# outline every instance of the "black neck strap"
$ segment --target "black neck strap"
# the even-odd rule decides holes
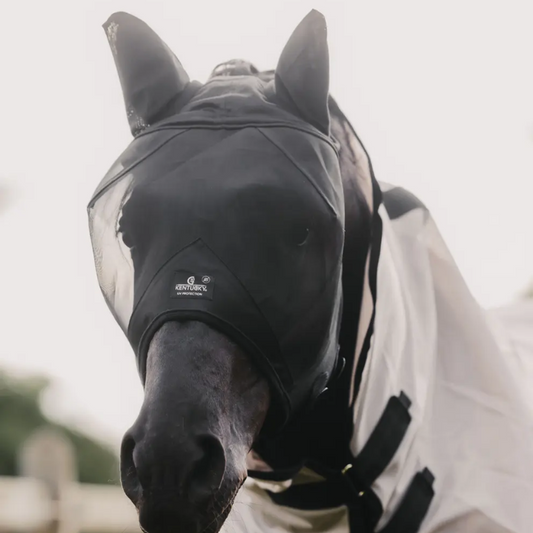
[[[294,485],[282,492],[277,493],[266,491],[276,504],[303,510],[324,510],[344,505],[348,507],[351,532],[374,532],[383,512],[382,505],[371,486],[389,465],[401,444],[410,424],[411,418],[409,413],[410,401],[406,394],[401,392],[399,396],[391,397],[383,413],[366,443],[353,461],[341,470],[329,468],[315,461],[309,461],[305,464],[327,481]],[[434,494],[432,486],[434,477],[426,467],[422,472],[417,473],[414,477],[397,509],[382,531],[386,533],[417,533],[421,523],[428,510]],[[260,476],[267,480],[269,476]]]

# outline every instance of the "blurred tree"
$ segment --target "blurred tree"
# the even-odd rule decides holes
[[[41,393],[49,386],[49,380],[39,377],[22,379],[13,377],[0,371],[0,475],[17,475],[17,453],[21,445],[35,429],[44,426],[49,426],[64,432],[73,443],[75,448],[80,482],[85,483],[110,484],[118,484],[119,480],[118,459],[115,453],[108,447],[85,435],[71,428],[51,422],[41,411],[39,400]]]

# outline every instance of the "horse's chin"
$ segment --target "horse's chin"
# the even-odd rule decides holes
[[[165,490],[152,490],[145,493],[136,504],[139,515],[139,526],[146,533],[215,533],[219,531],[230,512],[236,495],[240,487],[240,483],[232,487],[223,486],[207,498],[205,503],[199,504],[191,502],[188,498],[173,491]]]

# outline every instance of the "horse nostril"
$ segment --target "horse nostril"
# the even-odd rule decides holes
[[[225,453],[221,442],[216,436],[209,434],[191,436],[187,443],[177,443],[170,440],[144,439],[137,440],[131,430],[124,435],[121,448],[121,476],[123,489],[127,496],[136,506],[157,493],[159,498],[166,494],[165,498],[171,494],[175,497],[185,497],[191,502],[199,504],[209,499],[222,486],[226,465]]]
[[[135,442],[131,434],[127,432],[122,440],[120,456],[120,470],[123,489],[126,494],[131,501],[136,504],[140,497],[140,493],[141,489],[136,466],[133,457],[133,453],[135,446]]]
[[[226,465],[226,460],[223,446],[219,439],[212,435],[203,435],[197,438],[197,444],[202,452],[201,457],[194,464],[191,470],[189,484],[190,490],[193,497],[201,498],[209,496],[214,492],[219,489],[223,482]]]

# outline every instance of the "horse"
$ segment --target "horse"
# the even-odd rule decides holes
[[[261,72],[244,59],[219,64],[205,84],[190,80],[181,63],[153,30],[131,14],[114,13],[104,25],[121,82],[133,140],[99,185],[88,206],[92,242],[99,282],[108,306],[133,347],[145,393],[140,415],[124,437],[121,449],[122,488],[138,510],[140,526],[147,533],[215,533],[222,528],[253,533],[268,531],[447,533],[459,531],[494,533],[530,531],[533,467],[531,392],[523,384],[525,354],[533,351],[533,341],[525,335],[518,350],[516,321],[485,313],[472,298],[425,205],[405,189],[376,181],[369,156],[349,121],[329,92],[329,63],[325,17],[313,9],[298,26],[283,49],[276,70]],[[520,315],[533,325],[530,307]]]

